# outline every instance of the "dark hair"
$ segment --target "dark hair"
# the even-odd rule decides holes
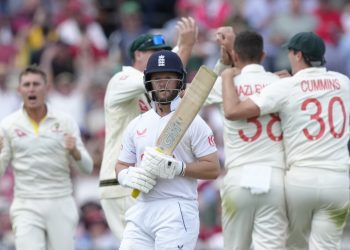
[[[291,52],[292,50],[294,55],[298,53],[299,51],[301,52],[303,56],[303,60],[305,64],[309,67],[321,67],[325,65],[326,63],[325,59],[323,58],[322,60],[318,61],[312,60],[309,56],[305,55],[302,51],[293,49],[289,49]]]
[[[23,76],[31,73],[32,74],[36,74],[40,75],[43,79],[46,84],[47,82],[47,76],[45,72],[36,65],[33,65],[29,66],[22,71],[19,76],[19,82]]]
[[[239,56],[240,59],[245,62],[253,62],[260,63],[262,55],[263,55],[263,39],[261,35],[256,32],[250,31],[243,31],[239,33],[238,33],[235,39],[234,46],[235,53]]]

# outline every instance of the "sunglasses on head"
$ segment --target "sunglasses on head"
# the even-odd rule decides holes
[[[152,38],[149,39],[144,42],[139,46],[138,50],[142,50],[143,48],[147,48],[152,46],[163,45],[165,44],[165,41],[163,36],[161,35],[153,35]]]

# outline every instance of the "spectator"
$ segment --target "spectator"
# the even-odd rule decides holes
[[[54,80],[53,87],[52,91],[48,94],[48,101],[52,107],[60,111],[70,115],[74,120],[78,123],[79,127],[82,131],[86,131],[86,103],[85,94],[83,90],[77,81],[74,75],[68,72],[64,72],[56,76]]]
[[[270,34],[267,40],[273,46],[276,51],[274,62],[273,70],[276,71],[288,68],[289,64],[287,55],[286,50],[280,47],[287,42],[292,36],[299,32],[306,31],[310,32],[315,30],[317,23],[317,21],[315,17],[309,13],[305,12],[302,0],[289,0],[289,4],[288,8],[286,12],[278,12],[275,16],[270,19],[271,27]]]
[[[105,220],[101,206],[97,203],[93,201],[86,201],[81,207],[81,220],[82,232],[78,236],[76,241],[75,250],[110,250],[119,248],[119,243],[118,241],[111,232],[108,227],[106,220]]]
[[[110,52],[114,55],[120,55],[120,59],[122,64],[127,65],[132,65],[132,60],[128,53],[128,49],[132,42],[140,35],[149,32],[150,28],[142,23],[142,13],[139,4],[135,1],[125,1],[121,6],[119,11],[120,17],[121,26],[117,30],[111,34],[109,41],[109,46]]]

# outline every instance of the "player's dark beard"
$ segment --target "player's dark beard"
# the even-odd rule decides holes
[[[153,93],[155,96],[155,101],[162,104],[168,104],[172,101],[178,96],[179,92],[179,90],[175,89],[177,90],[171,90],[170,92],[171,94],[169,96],[165,97],[160,97],[161,94],[160,91],[157,91]]]

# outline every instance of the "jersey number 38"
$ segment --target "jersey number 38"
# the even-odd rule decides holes
[[[261,136],[263,129],[263,125],[262,124],[257,117],[247,119],[247,123],[251,123],[255,125],[256,126],[256,130],[255,134],[250,137],[247,136],[242,129],[238,131],[241,139],[246,142],[251,142],[255,141]],[[270,119],[266,126],[266,131],[269,138],[274,141],[280,141],[284,138],[282,133],[278,135],[274,135],[272,129],[274,124],[278,122],[280,122],[280,118],[278,115],[274,114],[270,114]]]

